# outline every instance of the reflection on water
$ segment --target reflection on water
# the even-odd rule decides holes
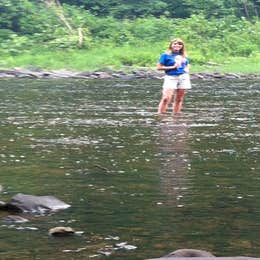
[[[159,126],[160,128],[160,140],[161,162],[160,173],[161,185],[162,191],[166,193],[168,197],[168,203],[172,203],[178,207],[183,207],[182,199],[187,192],[190,184],[189,179],[190,160],[190,150],[188,146],[188,140],[189,136],[188,131],[188,126],[187,124],[180,115],[172,117],[167,117],[162,120]]]
[[[0,259],[83,259],[87,258],[102,259],[106,254],[112,259],[142,259],[162,256],[171,251],[185,247],[208,250],[219,256],[241,255],[260,256],[259,221],[260,216],[259,135],[259,82],[253,81],[194,81],[192,90],[186,98],[183,113],[180,117],[172,117],[169,113],[159,119],[156,113],[158,101],[160,97],[161,82],[157,80],[37,80],[14,79],[0,81],[0,162],[1,184],[5,187],[0,199],[5,201],[18,192],[28,193],[34,195],[53,195],[73,206],[69,209],[53,215],[31,219],[29,223],[17,225],[0,224],[2,237]],[[61,225],[84,231],[84,235],[63,239],[52,239],[47,234],[48,229]],[[8,213],[0,212],[0,218],[4,217]]]

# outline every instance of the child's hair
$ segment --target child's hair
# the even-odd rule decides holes
[[[169,46],[169,51],[172,52],[172,44],[176,42],[182,45],[182,48],[180,50],[180,54],[184,57],[188,56],[187,55],[187,54],[186,50],[185,45],[182,39],[178,38],[174,38],[176,39],[171,40]]]

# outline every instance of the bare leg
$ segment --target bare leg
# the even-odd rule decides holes
[[[169,91],[164,91],[160,102],[158,108],[158,113],[161,114],[165,112],[166,112],[167,109],[170,102],[171,102],[173,94],[173,91],[171,90]]]
[[[187,91],[184,89],[178,89],[175,94],[174,99],[173,109],[174,113],[180,113],[181,111],[184,99],[184,97]]]

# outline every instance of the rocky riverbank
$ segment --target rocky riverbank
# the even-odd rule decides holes
[[[154,69],[144,68],[127,68],[126,70],[116,71],[112,70],[96,71],[85,71],[77,72],[66,70],[46,70],[34,68],[16,68],[12,69],[0,69],[0,78],[47,78],[51,79],[62,78],[88,79],[111,79],[113,78],[124,79],[145,78],[150,79],[161,79],[164,74]],[[222,79],[260,79],[260,74],[249,74],[227,73],[191,73],[191,79],[213,80]]]

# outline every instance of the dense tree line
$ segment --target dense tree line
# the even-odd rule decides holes
[[[39,53],[45,49],[51,50],[56,49],[87,49],[100,48],[99,45],[112,47],[127,46],[150,46],[155,43],[159,46],[163,46],[172,37],[181,36],[190,43],[189,48],[192,52],[193,59],[197,62],[204,62],[205,58],[226,55],[248,56],[259,52],[260,46],[260,23],[257,18],[260,11],[260,0],[178,0],[172,1],[158,0],[47,0],[1,0],[0,5],[0,55],[14,55],[36,49]],[[128,57],[123,57],[125,64],[134,64],[140,62]],[[150,62],[152,57],[148,55],[141,58],[144,65]]]
[[[140,17],[145,17],[151,15],[159,18],[162,15],[173,18],[185,18],[189,17],[193,14],[202,14],[206,17],[210,17],[212,16],[220,18],[228,14],[233,14],[239,17],[243,16],[249,19],[258,15],[260,11],[260,0],[182,0],[169,1],[167,0],[145,0],[141,1],[137,0],[62,0],[61,3],[66,3],[71,5],[82,6],[87,10],[94,14],[102,16],[110,15],[119,19],[126,18],[130,19]]]
[[[144,18],[152,16],[158,18],[163,16],[170,18],[188,18],[195,14],[201,14],[208,19],[213,18],[222,18],[229,15],[233,15],[238,18],[244,17],[249,20],[253,20],[259,18],[260,8],[260,0],[183,0],[168,1],[164,0],[87,0],[30,0],[2,0],[0,3],[0,29],[9,29],[15,32],[23,32],[27,30],[31,31],[26,23],[33,23],[37,30],[38,24],[38,17],[39,12],[43,12],[44,6],[49,3],[64,4],[69,5],[78,9],[85,10],[91,14],[101,17],[105,17],[109,16],[118,19],[129,19]]]

